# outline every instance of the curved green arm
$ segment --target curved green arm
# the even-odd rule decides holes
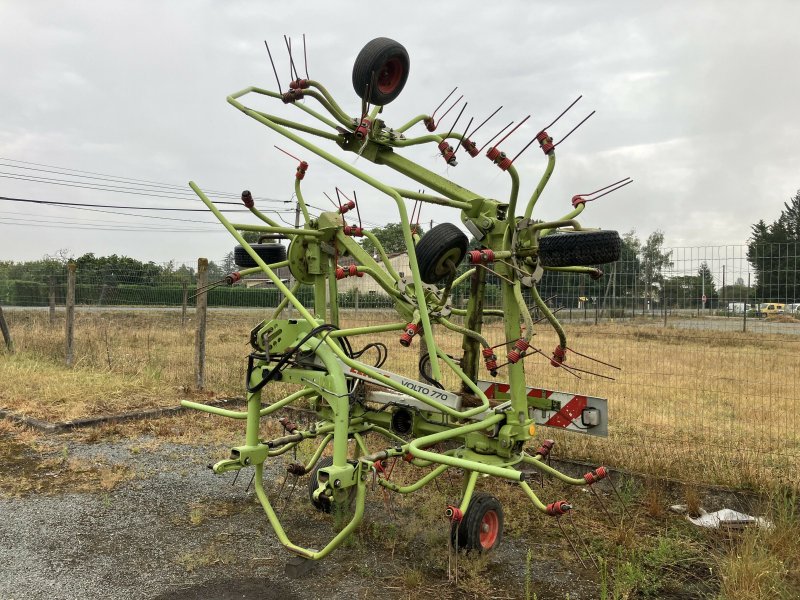
[[[323,95],[337,115],[341,118],[350,122],[350,126],[352,126],[352,119],[336,102],[332,96],[322,84],[315,80],[308,80],[309,86],[316,88]]]
[[[585,207],[585,203],[580,203],[575,209],[554,223],[564,223],[573,225],[578,231],[582,228],[578,225],[576,228],[577,221],[574,220],[577,216],[581,214]],[[541,231],[540,236],[548,235],[553,232],[554,227],[542,228]]]
[[[438,321],[447,328],[455,332],[476,340],[485,348],[489,347],[488,341],[480,334],[472,330],[460,326],[443,317],[439,317]]]
[[[332,433],[327,433],[322,441],[318,446],[315,452],[309,460],[304,466],[306,472],[310,472],[319,460],[325,449],[333,438],[334,437]]]
[[[267,216],[253,206],[254,207],[249,207],[250,212],[258,218],[272,227],[281,227],[278,223]]]
[[[542,461],[523,453],[522,457],[523,463],[531,465],[537,469],[554,477],[567,484],[579,486],[587,485],[586,479],[580,478],[572,478],[551,467]]]
[[[533,327],[533,319],[522,295],[520,282],[516,281],[513,287],[513,291],[514,297],[525,322],[526,330],[523,339],[528,343],[534,334]],[[532,293],[539,295],[534,285],[532,289]]]
[[[359,477],[357,487],[357,491],[355,503],[355,513],[350,521],[322,550],[318,551],[304,548],[295,544],[289,539],[268,499],[263,487],[263,463],[255,466],[255,491],[264,511],[280,542],[289,550],[303,557],[314,560],[322,559],[349,537],[361,521],[364,512],[366,493],[366,483]]]
[[[391,264],[388,257],[385,252],[385,250],[376,236],[371,232],[365,230],[363,233],[366,238],[370,240],[373,245],[378,252],[382,262],[390,276],[397,282],[400,278],[398,274]]]
[[[431,134],[413,138],[392,140],[391,145],[398,147],[408,147],[431,142],[441,143],[444,139],[440,136],[435,134]]]
[[[403,133],[416,124],[430,117],[424,113],[413,118],[409,121],[400,127],[394,130],[397,132]]]
[[[294,107],[295,106],[335,130],[337,129],[338,125],[323,115],[315,111],[302,102],[298,102],[294,103]]]
[[[558,335],[561,347],[565,349],[567,348],[567,343],[565,331],[560,323],[544,302],[539,294],[539,293],[535,285],[531,289],[532,296],[537,306],[554,329]]]
[[[341,135],[332,133],[322,130],[289,120],[285,119],[259,111],[247,109],[253,111],[252,112],[270,120],[279,125],[287,127],[313,135],[337,142],[341,139]]]
[[[524,492],[532,502],[537,509],[546,514],[547,512],[547,508],[541,501],[535,493],[525,481],[520,482],[520,486]]]
[[[316,99],[339,123],[349,130],[351,130],[355,126],[353,120],[346,116],[339,110],[337,111],[326,96],[313,90],[308,90],[304,90],[304,95]]]
[[[524,213],[524,218],[528,219],[530,218],[535,205],[548,182],[554,169],[555,163],[555,153],[553,150],[548,156],[548,162],[545,171],[531,197]]]
[[[398,493],[405,494],[411,493],[420,489],[441,475],[451,467],[445,464],[441,464],[413,483],[405,486],[401,486],[385,479],[378,479],[378,482],[381,486]]]
[[[305,203],[303,197],[300,186],[301,179],[295,177],[295,193],[298,203],[303,214],[306,225],[308,225],[310,221],[310,217]]]

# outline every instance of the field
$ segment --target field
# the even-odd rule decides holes
[[[363,524],[352,546],[343,549],[361,566],[386,561],[358,575],[371,586],[385,586],[387,597],[525,597],[552,598],[797,598],[800,553],[796,473],[800,464],[800,436],[797,431],[798,381],[800,377],[800,340],[789,336],[663,328],[645,321],[632,324],[570,325],[570,348],[620,367],[620,372],[573,355],[567,364],[615,377],[615,382],[584,374],[580,380],[537,357],[529,357],[529,385],[609,397],[612,435],[605,441],[571,435],[557,435],[557,457],[609,464],[624,471],[617,479],[629,508],[627,516],[607,486],[603,492],[616,523],[604,522],[598,506],[588,497],[575,498],[580,507],[570,525],[588,545],[580,547],[588,568],[581,567],[552,522],[530,511],[515,491],[498,481],[485,484],[507,507],[508,550],[492,558],[465,558],[458,564],[459,582],[450,581],[440,526],[442,505],[458,492],[445,485],[397,501],[390,513]],[[209,318],[206,392],[195,392],[193,375],[194,329],[191,319],[181,327],[179,313],[162,311],[79,311],[76,326],[76,364],[72,370],[63,366],[63,315],[51,324],[46,311],[7,311],[18,352],[0,356],[0,406],[19,414],[54,421],[176,404],[181,398],[208,399],[217,396],[241,396],[249,329],[262,317],[257,311],[211,311]],[[242,440],[241,424],[203,415],[184,415],[120,425],[101,426],[55,439],[0,421],[7,470],[0,478],[0,489],[15,502],[72,491],[109,495],[147,477],[136,466],[141,453],[164,452],[171,458],[174,444],[192,444],[221,459],[229,446]],[[711,510],[729,507],[769,516],[777,525],[773,529],[723,533],[699,531],[665,509],[673,501]],[[207,503],[185,502],[182,517],[196,536],[213,522],[256,518],[251,502],[232,505],[218,498]],[[219,578],[228,563],[224,555],[198,550],[181,554],[171,566],[185,573],[205,572]],[[418,356],[417,341],[411,349],[400,348],[394,333],[375,336],[391,349],[387,367],[413,376]],[[72,457],[94,447],[115,456],[119,445],[137,449],[126,463],[85,461]],[[366,311],[344,315],[342,326],[393,321],[393,315]],[[541,324],[533,344],[548,353],[557,341]],[[460,342],[442,332],[447,352],[460,355]],[[312,510],[299,500],[294,519],[302,524]],[[494,343],[501,342],[498,323],[487,323],[485,330]],[[715,484],[753,491],[743,496],[722,492]],[[565,492],[548,482],[545,495],[554,498]],[[370,504],[382,506],[383,500],[380,490],[371,492]],[[364,590],[336,590],[360,598]],[[596,570],[587,559],[589,555],[601,560]],[[539,437],[553,437],[552,432],[539,429]],[[273,400],[286,390],[275,389]],[[411,475],[400,470],[399,480]]]

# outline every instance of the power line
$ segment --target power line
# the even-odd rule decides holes
[[[53,165],[0,157],[0,159],[9,162],[30,165],[34,165],[38,167],[47,167],[75,173],[84,173],[90,175],[104,176],[110,178],[109,181],[126,182],[126,181],[144,184],[152,184],[157,186],[185,190],[185,186],[164,183],[151,180],[131,178],[103,173],[75,169]],[[215,190],[206,190],[210,193],[225,196],[238,198],[240,196],[234,193]],[[255,199],[277,202],[283,201],[260,197],[255,197]],[[13,168],[23,169],[38,170],[45,171],[42,169],[34,169],[30,167],[20,167],[9,165]],[[67,173],[59,173],[66,175],[76,177]],[[103,179],[100,177],[87,177],[90,178]]]
[[[59,223],[63,225],[95,225],[102,226],[106,225],[126,227],[135,227],[144,226],[155,229],[161,228],[168,229],[176,227],[170,224],[160,225],[146,222],[113,220],[103,219],[87,219],[36,214],[37,219],[32,219],[30,213],[17,211],[4,211],[0,210],[0,218],[7,218],[11,220],[26,222],[36,222]],[[216,231],[209,228],[202,231]],[[4,215],[12,215],[7,217]]]
[[[148,232],[171,233],[197,233],[201,232],[210,233],[228,233],[221,229],[193,229],[179,228],[171,229],[159,228],[125,227],[93,226],[70,225],[69,230],[113,231]],[[65,226],[48,222],[41,223],[25,220],[25,222],[8,222],[8,217],[0,218],[0,225],[10,225],[16,227],[56,228],[63,230]]]

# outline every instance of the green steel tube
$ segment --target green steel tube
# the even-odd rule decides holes
[[[258,218],[272,227],[281,227],[278,223],[274,221],[253,206],[254,207],[249,207],[250,212]]]
[[[481,334],[453,323],[444,317],[439,317],[437,321],[447,328],[455,332],[466,336],[476,340],[485,348],[489,348],[489,343]]]
[[[351,130],[354,126],[352,119],[348,119],[337,111],[324,95],[313,90],[307,89],[303,91],[304,96],[314,98],[343,126],[349,130]]]
[[[377,425],[371,425],[368,431],[377,433],[389,439],[406,444],[407,441],[385,428]]]
[[[424,450],[421,446],[430,446],[449,439],[489,428],[505,419],[505,415],[497,414],[480,421],[449,430],[415,439],[409,443],[408,450],[414,456],[439,464],[490,475],[515,481],[521,481],[523,473],[514,469],[483,464],[473,461],[450,456]]]
[[[350,122],[351,128],[353,119],[339,106],[326,88],[319,82],[315,80],[308,80],[309,86],[316,88],[325,98],[335,113],[343,119]]]
[[[298,445],[300,442],[292,442],[280,447],[276,449],[267,451],[267,457],[272,457],[279,456],[287,452]]]
[[[449,207],[453,207],[453,200],[439,196],[400,188],[393,188],[403,197],[408,199],[421,200],[430,203]],[[455,208],[459,208],[457,205]],[[462,204],[462,209],[464,209]]]
[[[362,455],[366,455],[370,453],[369,452],[367,447],[361,434],[356,432],[352,434],[352,436],[356,443],[358,449]]]
[[[547,512],[547,508],[541,501],[535,493],[525,481],[521,481],[520,484],[521,487],[525,493],[532,502],[537,509],[546,514]]]
[[[376,270],[370,267],[358,266],[356,271],[366,273],[375,280],[388,294],[404,301],[409,301],[398,289],[387,284],[383,277],[377,274]]]
[[[318,462],[325,449],[333,438],[333,434],[329,433],[325,435],[322,441],[318,446],[314,453],[307,463],[304,466],[306,473],[310,472]]]
[[[292,227],[278,226],[266,226],[235,223],[231,223],[235,230],[282,234],[291,235],[295,235],[311,237],[324,237],[328,234],[322,231],[310,229],[296,229]]]
[[[567,346],[566,334],[561,324],[549,308],[544,302],[538,292],[538,291],[535,285],[531,289],[532,296],[537,306],[554,329],[558,335],[560,346],[566,350]]]
[[[511,179],[512,184],[506,218],[509,227],[514,227],[516,223],[515,215],[518,198],[519,187],[520,185],[518,171],[512,164],[507,171]],[[505,247],[504,251],[510,251],[511,247]]]
[[[535,468],[554,477],[567,484],[579,486],[586,485],[586,481],[582,478],[572,478],[551,467],[545,463],[526,454],[522,454],[522,459],[525,464],[530,464]]]
[[[550,234],[553,230],[552,226],[556,223],[564,223],[572,226],[579,231],[581,228],[574,219],[581,214],[585,207],[585,203],[580,203],[575,209],[557,221],[552,224],[548,223],[546,224],[542,224],[540,235],[542,237]],[[548,226],[549,224],[550,228],[544,228],[544,226]]]
[[[430,117],[424,113],[413,118],[409,121],[400,127],[394,130],[399,133],[403,133],[416,124]]]
[[[397,139],[392,142],[392,145],[398,147],[408,147],[422,144],[430,142],[440,143],[444,140],[442,137],[436,134],[429,134],[414,138],[402,139]]]
[[[548,162],[545,171],[531,197],[529,201],[524,214],[524,218],[528,219],[530,218],[535,205],[548,182],[554,169],[555,163],[555,153],[553,150],[548,156]]]
[[[253,268],[241,269],[238,271],[239,275],[244,278],[244,277],[261,272],[261,271],[260,267],[251,267]]]
[[[468,279],[476,270],[476,268],[472,268],[456,278],[452,283],[451,288],[454,288],[462,283]]]
[[[368,326],[344,329],[342,329],[330,332],[327,337],[333,338],[381,333],[384,332],[395,331],[405,329],[407,324],[403,322],[396,322],[383,325]]]
[[[310,221],[310,217],[305,203],[303,197],[300,186],[301,179],[295,177],[295,194],[304,218],[305,224],[308,225]]]
[[[263,488],[263,463],[255,466],[255,490],[264,511],[280,542],[289,550],[308,559],[318,560],[323,558],[336,548],[349,537],[358,525],[363,517],[366,494],[366,483],[359,478],[355,503],[355,513],[349,523],[320,551],[315,551],[298,546],[290,541],[267,497],[266,493]]]
[[[562,272],[566,272],[582,274],[589,274],[594,273],[597,269],[592,267],[572,266],[567,267],[543,267],[544,270],[549,271]]]
[[[330,318],[329,322],[336,327],[339,328],[339,320],[338,291],[337,280],[335,274],[335,259],[331,256],[328,260],[328,295],[329,297],[328,306],[330,313]]]
[[[246,419],[249,413],[242,411],[236,411],[213,406],[211,406],[186,400],[181,400],[180,405],[186,408],[189,408],[216,415],[234,419]]]
[[[420,489],[444,473],[444,472],[451,467],[445,464],[441,464],[413,483],[405,486],[400,486],[393,482],[382,479],[377,480],[380,485],[394,492],[402,494],[406,494],[414,492]]]
[[[279,401],[270,404],[260,410],[260,416],[262,417],[268,415],[285,406],[303,397],[318,393],[312,388],[305,388],[293,393]]]
[[[533,327],[533,320],[522,295],[520,282],[516,281],[513,287],[513,293],[521,314],[525,323],[526,330],[523,337],[526,342],[530,342],[530,341],[534,334]],[[535,294],[535,285],[533,288]]]
[[[251,109],[246,109],[252,112],[272,121],[277,124],[282,126],[287,127],[336,142],[340,140],[341,136],[337,134],[333,134],[326,131],[298,123],[259,111]]]
[[[400,279],[398,274],[391,264],[381,243],[373,233],[365,230],[363,233],[365,238],[369,239],[375,248],[377,250],[383,264],[390,276],[396,281]]]
[[[448,356],[444,351],[437,349],[437,355],[442,360],[459,376],[465,386],[471,390],[477,397],[481,399],[481,405],[466,412],[471,414],[469,415],[478,414],[491,406],[489,400],[485,395],[470,378],[468,378],[459,365]]]
[[[273,313],[271,319],[277,319],[289,302],[290,299],[288,295],[284,295],[280,302]],[[302,284],[299,280],[294,283],[290,289],[293,298],[295,293],[299,288]]]
[[[485,309],[481,312],[485,316],[505,317],[505,312],[500,309]],[[462,309],[452,308],[451,310],[453,314],[460,316],[467,316],[467,309]]]
[[[469,471],[467,477],[462,500],[460,507],[462,514],[466,512],[473,494],[479,473],[476,471]]]
[[[333,121],[332,121],[323,115],[312,109],[304,103],[300,102],[295,104],[293,105],[335,130],[339,126]]]

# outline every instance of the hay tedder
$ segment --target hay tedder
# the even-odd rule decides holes
[[[242,202],[263,225],[232,224],[193,181],[189,185],[239,243],[234,253],[240,270],[228,276],[227,284],[254,274],[267,277],[284,297],[272,314],[251,331],[246,381],[247,412],[184,401],[185,406],[246,421],[245,444],[232,448],[230,458],[212,465],[215,474],[254,468],[254,490],[281,543],[305,562],[324,558],[352,534],[364,515],[368,481],[374,480],[386,490],[402,494],[416,492],[451,469],[464,475],[460,503],[442,507],[451,524],[450,540],[455,549],[492,550],[502,539],[503,511],[496,497],[475,490],[481,474],[514,482],[538,511],[557,518],[573,508],[565,501],[542,502],[530,485],[532,473],[545,474],[576,486],[589,486],[609,475],[603,466],[574,479],[545,462],[553,441],[532,444],[537,423],[585,434],[607,435],[607,413],[604,399],[526,387],[525,358],[540,355],[553,367],[575,374],[589,372],[567,363],[569,348],[565,331],[536,288],[545,271],[565,271],[597,278],[603,275],[597,266],[618,260],[622,243],[616,231],[584,230],[576,219],[588,202],[630,183],[627,178],[593,193],[573,196],[570,211],[557,221],[543,222],[534,218],[535,206],[554,169],[557,147],[574,129],[557,141],[547,132],[567,111],[545,127],[512,159],[499,147],[517,127],[507,126],[479,149],[474,137],[495,113],[471,130],[472,119],[463,130],[436,133],[443,119],[424,113],[393,129],[384,119],[384,108],[401,93],[409,72],[409,57],[403,45],[386,38],[373,39],[360,51],[351,74],[355,91],[362,101],[358,117],[349,116],[318,81],[299,77],[287,38],[292,78],[285,93],[250,87],[228,96],[228,102],[248,116],[394,200],[407,252],[410,274],[398,273],[375,235],[361,226],[357,197],[344,199],[331,211],[311,216],[300,188],[309,164],[298,159],[293,190],[304,221],[299,227],[283,226],[258,209],[249,190],[242,193]],[[315,550],[291,542],[264,487],[264,463],[293,449],[306,440],[315,440],[316,448],[306,463],[290,463],[287,476],[309,476],[308,491],[311,504],[324,513],[345,509],[346,520],[338,534]],[[506,194],[486,198],[402,156],[404,148],[432,143],[448,167],[456,167],[459,150],[471,159],[486,155],[486,165],[505,172],[511,184]],[[344,277],[371,277],[391,299],[398,317],[394,322],[345,328],[339,327],[338,284]],[[455,209],[478,247],[468,252],[468,237],[453,223],[441,223],[420,236],[405,204],[406,199]],[[541,179],[526,204],[518,202],[520,182],[514,163],[535,140],[543,152],[546,164]],[[284,435],[267,441],[260,438],[261,420],[301,400],[314,411],[316,421],[304,430],[283,417]],[[418,376],[412,378],[393,372],[387,346],[369,337],[397,331],[400,353],[411,353],[414,337],[422,347]],[[241,100],[248,95],[271,97],[305,112],[326,127],[318,128],[246,106]],[[414,191],[385,184],[339,156],[343,151],[396,171],[428,191]],[[531,298],[540,320],[554,329],[560,341],[550,353],[534,346],[534,318],[524,296]],[[399,460],[419,469],[419,477],[404,486],[389,479],[387,465]],[[502,318],[505,341],[493,347],[481,331],[486,316]],[[501,287],[502,309],[483,307],[488,272]],[[444,352],[439,335],[459,336],[464,355],[459,358]],[[466,283],[470,288],[466,305],[460,308],[451,303],[453,289]],[[297,294],[300,285],[313,286],[313,303],[303,304]],[[242,231],[260,233],[267,243],[248,244]],[[278,399],[269,389],[286,389],[290,383],[298,390]],[[291,271],[290,287],[276,272],[285,266]],[[357,239],[368,238],[376,252],[366,252]],[[339,153],[316,146],[311,139],[320,138]],[[359,215],[359,225],[346,223],[349,211]],[[409,134],[418,125],[427,130],[419,136]],[[472,267],[459,275],[458,267],[466,261]],[[317,102],[324,112],[313,109],[305,99]],[[290,304],[294,319],[284,314]]]

